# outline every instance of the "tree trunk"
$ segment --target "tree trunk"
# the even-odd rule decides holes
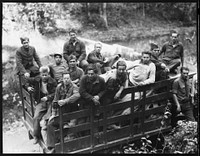
[[[89,11],[90,5],[90,3],[86,3],[86,11],[88,19],[92,18],[91,17],[90,10]]]
[[[108,26],[107,15],[106,11],[107,3],[101,3],[99,11],[100,11],[100,16],[104,21],[106,30],[107,28],[108,30]]]

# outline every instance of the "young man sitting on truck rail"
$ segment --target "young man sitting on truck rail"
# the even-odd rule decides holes
[[[55,127],[59,126],[57,122],[55,126],[53,118],[58,114],[57,105],[60,106],[64,106],[65,110],[64,112],[70,112],[78,110],[78,106],[77,102],[80,97],[79,90],[79,89],[76,84],[73,83],[70,77],[70,76],[69,72],[65,71],[62,75],[62,82],[59,84],[58,85],[56,89],[54,98],[52,104],[52,111],[51,116],[48,121],[47,126],[46,134],[44,135],[43,135],[45,143],[47,144],[48,149],[52,151],[54,149],[55,145],[55,137],[54,133]],[[64,128],[68,127],[69,128],[75,125],[76,120],[72,120],[67,124],[69,125],[65,125]],[[45,135],[47,135],[47,138],[45,138]],[[43,126],[45,126],[44,124]]]
[[[71,79],[73,83],[75,83],[78,87],[80,84],[80,80],[83,76],[84,75],[84,71],[80,68],[77,66],[77,60],[75,55],[70,55],[69,58],[68,66],[66,70],[67,71],[69,72],[70,76]]]
[[[42,65],[39,57],[34,47],[29,45],[29,38],[25,37],[22,37],[20,38],[22,46],[16,51],[16,69],[18,74],[18,72],[23,75],[22,83],[24,84],[25,82],[24,78],[34,77],[35,76],[39,75],[39,67],[43,66]],[[33,60],[34,59],[37,64],[37,66],[34,65]]]
[[[50,64],[49,66],[53,76],[52,77],[58,82],[56,83],[60,83],[60,82],[62,79],[62,73],[66,70],[67,66],[67,65],[62,62],[62,55],[58,53],[55,53],[54,56],[55,63],[54,64]]]
[[[35,145],[38,141],[40,134],[40,123],[39,123],[42,118],[50,107],[48,106],[50,106],[54,96],[55,91],[57,84],[56,80],[50,77],[49,72],[50,70],[48,66],[43,66],[39,68],[40,74],[39,76],[27,78],[25,86],[27,89],[29,91],[34,93],[34,98],[37,103],[36,106],[35,113],[34,111],[33,126],[34,143]]]

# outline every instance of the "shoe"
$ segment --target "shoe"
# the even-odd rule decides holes
[[[50,153],[48,154],[55,153],[55,148],[47,148],[49,149],[45,150],[45,153]]]
[[[37,144],[39,141],[40,140],[36,137],[34,137],[33,140],[33,144]]]

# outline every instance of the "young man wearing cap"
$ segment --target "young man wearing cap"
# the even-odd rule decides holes
[[[159,59],[164,63],[165,63],[167,67],[170,71],[170,73],[177,73],[177,67],[181,65],[183,66],[184,62],[184,50],[183,46],[181,42],[179,42],[179,38],[178,40],[179,35],[176,31],[172,31],[171,34],[170,41],[166,42],[161,49],[161,50],[158,56],[160,57]]]
[[[82,41],[77,38],[77,31],[76,33],[75,29],[71,29],[69,32],[70,40],[64,44],[63,50],[63,54],[64,58],[68,64],[69,62],[69,56],[72,54],[76,56],[77,60],[77,62],[78,66],[79,66],[84,70],[85,70],[88,64],[88,62],[86,60],[86,50],[85,45]]]
[[[49,112],[51,107],[49,107],[54,97],[55,92],[57,84],[56,80],[52,79],[49,74],[50,70],[48,66],[43,66],[39,68],[40,73],[41,74],[35,77],[31,77],[26,79],[26,83],[25,86],[29,92],[33,92],[34,98],[36,102],[36,108],[34,113],[33,124],[33,129],[34,141],[35,145],[37,143],[40,136],[40,121],[45,114]]]
[[[76,57],[75,55],[70,55],[69,58],[69,64],[67,70],[69,72],[72,82],[76,84],[78,87],[80,84],[79,85],[80,81],[84,74],[83,70],[77,66],[77,62]]]
[[[25,37],[24,38],[20,38],[22,46],[16,51],[16,62],[17,68],[16,66],[17,72],[19,72],[27,78],[29,77],[33,77],[39,74],[39,67],[43,66],[42,65],[39,57],[38,56],[34,47],[29,45],[29,38]],[[37,66],[36,67],[33,63],[33,60],[35,60],[37,64]]]
[[[56,53],[55,55],[54,53],[54,58],[55,62],[56,63],[52,64],[49,65],[50,69],[51,71],[52,69],[53,77],[57,82],[57,84],[58,82],[59,84],[62,79],[62,74],[67,68],[67,67],[62,61],[62,55],[58,53]]]

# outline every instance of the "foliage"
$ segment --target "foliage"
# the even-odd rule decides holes
[[[197,147],[198,143],[197,138],[197,122],[187,121],[188,122],[180,120],[178,123],[177,127],[174,128],[170,134],[165,137],[165,144],[164,151],[170,153],[178,153],[189,154],[193,154],[197,153]]]

